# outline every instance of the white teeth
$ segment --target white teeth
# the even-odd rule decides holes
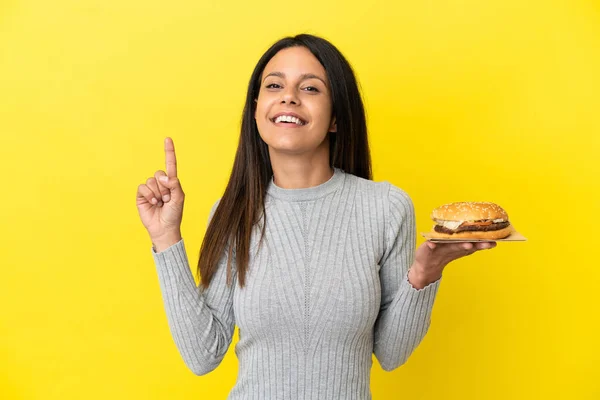
[[[283,115],[282,115],[278,117],[277,117],[274,122],[277,123],[284,121],[287,122],[294,123],[297,125],[304,125],[304,123],[297,118],[295,117]]]

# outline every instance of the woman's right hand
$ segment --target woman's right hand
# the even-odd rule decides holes
[[[161,170],[157,171],[154,176],[147,179],[146,183],[138,186],[136,199],[137,207],[141,220],[155,246],[156,251],[161,251],[169,245],[177,242],[181,237],[180,229],[182,218],[185,196],[177,176],[177,166],[174,145],[171,138],[166,138],[164,144],[166,163],[166,173]],[[159,250],[157,243],[162,243]]]

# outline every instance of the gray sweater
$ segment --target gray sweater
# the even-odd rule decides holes
[[[245,288],[226,284],[226,254],[220,259],[218,271],[207,290],[196,287],[182,240],[159,253],[152,250],[169,325],[175,343],[186,365],[197,375],[207,374],[218,366],[231,344],[235,324],[239,327],[239,341],[234,348],[239,361],[238,378],[227,399],[291,399],[370,399],[370,373],[373,353],[384,370],[391,371],[404,363],[426,334],[436,293],[440,284],[439,280],[420,290],[414,289],[407,279],[407,271],[413,261],[416,241],[414,208],[410,199],[402,190],[387,182],[373,182],[336,169],[333,177],[322,185],[300,189],[283,189],[270,182],[266,199],[266,235],[262,245],[258,248],[259,226],[252,235],[249,269]],[[211,209],[211,219],[219,201]]]

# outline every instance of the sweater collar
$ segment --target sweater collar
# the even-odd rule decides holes
[[[267,194],[275,198],[288,201],[308,201],[323,197],[333,192],[341,186],[345,178],[345,172],[338,168],[334,167],[334,174],[329,180],[319,185],[307,188],[291,189],[285,189],[280,187],[275,184],[273,176],[271,178],[267,190]]]

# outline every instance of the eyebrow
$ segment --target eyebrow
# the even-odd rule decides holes
[[[312,73],[306,73],[299,76],[301,81],[308,79],[317,79],[321,81],[327,88],[328,86],[324,79]],[[285,74],[281,72],[271,72],[263,79],[263,83],[267,77],[271,76],[275,76],[284,79],[286,78]]]

